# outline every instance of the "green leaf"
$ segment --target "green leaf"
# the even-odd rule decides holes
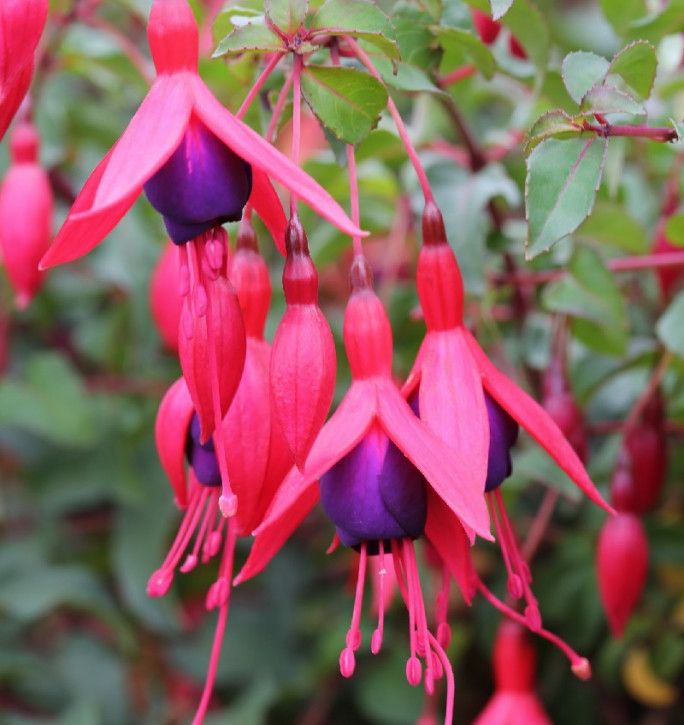
[[[607,140],[595,138],[587,140],[579,138],[568,140],[547,139],[535,148],[527,159],[526,200],[526,215],[528,222],[528,232],[526,244],[526,258],[531,259],[550,248],[557,242],[570,234],[584,221],[591,211],[600,182],[606,154]]]
[[[632,24],[647,13],[644,0],[600,0],[600,6],[605,16],[616,31],[621,34]]]
[[[615,75],[620,77],[624,82],[640,99],[645,100],[650,96],[655,79],[657,67],[657,58],[654,46],[646,41],[637,41],[624,48],[615,55],[611,62],[607,73],[608,77]]]
[[[343,141],[354,144],[362,141],[375,126],[387,102],[387,92],[380,82],[366,73],[349,68],[308,65],[302,76],[302,91],[307,102],[321,122]]]
[[[622,206],[615,203],[602,201],[597,202],[591,216],[577,229],[576,236],[609,245],[628,252],[637,254],[646,252],[649,246],[646,231],[640,222],[630,216]]]
[[[573,318],[572,333],[586,345],[598,351],[616,355],[623,354],[626,348],[626,313],[624,301],[613,276],[605,266],[601,257],[595,251],[580,245],[575,250],[569,264],[568,270],[569,274],[545,287],[542,297],[545,307],[551,311],[566,314]]]
[[[25,369],[24,380],[18,381],[7,377],[0,384],[0,425],[15,426],[58,444],[70,446],[81,446],[91,444],[96,438],[96,427],[91,400],[84,390],[76,373],[62,357],[52,353],[45,353],[31,359]]]
[[[248,22],[247,24],[237,27],[228,35],[221,40],[213,54],[214,58],[232,54],[237,54],[247,51],[277,52],[283,50],[283,43],[276,33],[264,24],[256,22]]]
[[[665,227],[665,234],[667,241],[674,245],[684,247],[684,214],[674,214],[668,218]]]
[[[415,7],[400,3],[393,13],[391,19],[394,26],[396,39],[400,49],[401,59],[406,63],[427,71],[432,70],[438,63],[441,50],[435,49],[434,38],[431,28],[434,23],[434,18],[428,13]]]
[[[528,153],[541,142],[549,138],[568,138],[582,133],[573,118],[561,109],[556,109],[546,113],[539,117],[528,132],[525,144],[525,148]]]
[[[388,85],[398,90],[412,93],[423,92],[438,94],[444,94],[444,91],[436,86],[422,69],[416,66],[402,62],[398,62],[393,65],[386,58],[380,57],[373,58],[376,67],[380,73],[384,82]]]
[[[562,63],[562,77],[569,95],[579,104],[588,91],[596,84],[603,80],[610,65],[606,59],[593,53],[584,51],[578,51],[567,54]]]
[[[302,25],[307,15],[309,2],[306,0],[265,0],[265,10],[266,14],[276,27],[285,33],[293,33]]]
[[[684,292],[679,292],[672,301],[658,321],[656,327],[656,332],[659,339],[668,350],[684,358],[684,324],[681,323],[684,319]]]
[[[658,42],[665,36],[684,31],[684,0],[670,0],[660,12],[644,15],[627,26],[623,31],[626,38],[646,40]]]
[[[490,79],[494,75],[496,68],[496,63],[490,49],[474,34],[461,28],[445,27],[436,27],[435,31],[441,46],[446,51],[456,49],[466,54],[471,61],[475,65],[485,78]]]
[[[374,4],[366,0],[327,0],[314,16],[311,22],[310,29],[313,35],[324,33],[334,35],[347,35],[365,40],[374,45],[389,57],[398,61],[400,56],[394,29],[388,17]]]
[[[633,115],[644,115],[646,111],[643,105],[627,92],[619,89],[612,85],[604,84],[596,85],[589,90],[582,100],[581,107],[581,111],[590,111],[603,114],[614,113]]]

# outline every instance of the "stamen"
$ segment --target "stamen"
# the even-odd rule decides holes
[[[450,591],[451,576],[447,567],[443,566],[441,574],[441,587],[436,599],[435,608],[437,627],[437,639],[442,647],[446,650],[450,643],[452,634],[450,626],[448,623],[448,610]]]
[[[217,526],[215,519],[212,523],[217,527],[209,533],[207,537],[203,548],[202,557],[203,564],[207,562],[217,554],[220,549],[222,538],[222,533],[226,520],[223,516],[221,516]]]
[[[352,677],[355,667],[355,659],[354,652],[359,649],[361,642],[361,634],[360,625],[363,596],[367,566],[367,545],[365,541],[361,546],[354,603],[351,624],[346,636],[346,646],[341,652],[339,661],[341,674],[347,678]]]
[[[379,573],[378,621],[378,626],[374,631],[371,638],[371,651],[373,655],[378,654],[382,646],[384,627],[385,590],[387,571],[385,565],[385,559],[384,542],[380,539],[379,546],[379,562],[380,566]]]
[[[180,569],[181,573],[186,573],[192,570],[197,565],[199,552],[202,545],[205,541],[206,532],[210,525],[216,518],[217,504],[217,496],[211,496],[207,504],[205,514],[195,539],[195,541],[192,552],[187,557]]]
[[[475,580],[476,587],[492,606],[507,616],[553,644],[564,653],[570,662],[573,673],[580,679],[587,680],[591,678],[591,667],[589,661],[578,653],[557,635],[541,627],[537,629],[532,629],[527,618],[504,603],[490,591],[478,576]]]
[[[510,543],[499,517],[500,513],[497,506],[498,502],[496,498],[491,498],[488,494],[486,497],[490,513],[490,517],[494,523],[496,534],[499,544],[507,574],[507,584],[509,595],[514,599],[518,599],[522,596],[524,591],[522,581],[514,569],[510,553]]]
[[[453,716],[455,697],[455,685],[452,667],[444,650],[432,634],[428,632],[428,636],[431,644],[440,662],[446,676],[447,690],[444,725],[452,725],[453,721]]]
[[[408,574],[409,564],[402,556],[403,552],[398,541],[392,540],[393,557],[398,581],[409,613],[409,639],[410,655],[406,664],[406,678],[411,686],[418,686],[422,678],[422,667],[417,654],[416,620],[415,601],[412,578]]]
[[[431,695],[434,691],[435,670],[433,662],[433,654],[429,642],[426,612],[415,551],[412,540],[405,539],[403,543],[407,565],[407,573],[413,581],[414,603],[417,615],[417,641],[420,655],[425,658],[426,662],[425,689]]]
[[[214,686],[228,616],[230,600],[230,585],[228,585],[225,596],[221,601],[207,673],[201,700],[195,715],[192,725],[202,725],[207,710]],[[237,536],[235,520],[231,520],[228,524],[228,531],[222,560],[219,579],[229,582],[232,580],[235,546]]]

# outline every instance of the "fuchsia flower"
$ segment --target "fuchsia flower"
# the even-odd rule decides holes
[[[441,643],[429,632],[412,539],[429,534],[432,519],[440,517],[442,507],[466,523],[469,531],[490,539],[488,515],[482,492],[463,485],[470,466],[459,451],[450,450],[417,419],[391,379],[392,333],[383,305],[371,289],[369,274],[364,257],[356,257],[352,266],[352,292],[345,315],[344,340],[354,382],[337,409],[318,435],[302,471],[295,469],[287,475],[261,525],[256,530],[251,554],[235,581],[242,582],[261,571],[319,499],[334,524],[341,543],[358,549],[361,555],[352,623],[339,661],[342,674],[350,677],[355,667],[355,652],[361,644],[360,617],[368,555],[379,554],[382,568],[394,563],[398,584],[410,615],[410,654],[406,668],[407,680],[415,686],[422,680],[421,656],[426,662],[425,689],[432,691],[435,681],[445,672],[449,683],[447,713],[453,712],[453,677]],[[383,634],[383,609],[371,641],[372,652],[380,651]]]
[[[475,725],[551,725],[551,721],[545,711],[534,689],[535,681],[536,659],[535,653],[524,628],[515,622],[504,620],[499,627],[494,644],[493,661],[495,684],[495,693],[483,711],[475,721]]]
[[[276,332],[273,344],[271,374],[271,387],[274,412],[284,433],[287,443],[298,466],[302,467],[314,441],[324,422],[333,399],[336,375],[336,357],[333,337],[328,323],[318,305],[318,275],[309,254],[306,235],[296,214],[291,218],[286,233],[287,254],[283,274],[283,286],[287,308]]]
[[[48,13],[48,0],[3,0],[0,4],[0,140],[3,136],[26,94],[30,85],[34,69],[34,54],[44,28]]]
[[[52,233],[53,195],[47,173],[39,164],[37,159],[40,140],[37,132],[32,124],[25,122],[18,125],[11,134],[10,149],[11,163],[0,190],[0,247],[9,279],[15,290],[17,307],[23,308],[27,306],[42,283],[44,275],[38,268],[38,264],[49,245]]]
[[[183,304],[183,298],[175,293],[178,284],[179,274],[179,253],[175,246],[172,242],[168,242],[163,251],[153,271],[150,282],[149,295],[149,302],[151,314],[164,346],[172,352],[178,352],[178,334]]]
[[[293,463],[279,428],[274,423],[269,396],[270,345],[262,337],[271,294],[268,268],[256,250],[256,239],[246,219],[241,225],[237,251],[230,263],[229,273],[242,309],[247,337],[246,357],[239,385],[224,419],[210,441],[202,443],[199,423],[188,389],[182,377],[169,389],[160,406],[156,426],[156,439],[161,462],[174,491],[176,500],[185,513],[177,535],[162,566],[149,578],[148,589],[149,596],[163,596],[171,585],[176,568],[185,573],[195,568],[200,560],[205,564],[223,548],[218,577],[207,592],[206,609],[219,608],[219,618],[204,692],[194,722],[201,723],[210,698],[227,618],[236,537],[250,533],[260,522],[278,486]],[[227,519],[219,514],[222,477],[218,455],[221,440],[232,488],[241,503],[234,517]]]
[[[511,471],[510,449],[517,437],[517,425],[522,426],[549,454],[587,496],[604,508],[611,510],[592,483],[580,459],[555,422],[543,408],[494,367],[463,323],[463,287],[456,259],[447,242],[441,214],[433,202],[425,206],[423,221],[424,244],[418,259],[417,288],[428,330],[404,389],[405,396],[417,401],[420,416],[428,428],[459,453],[468,465],[460,483],[473,496],[486,491],[499,543],[508,573],[510,594],[515,598],[524,597],[527,604],[526,615],[532,628],[539,629],[541,623],[536,600],[530,588],[530,571],[519,550],[513,530],[505,510],[499,487]],[[454,531],[458,524],[450,512],[444,511],[444,526]],[[449,562],[443,547],[436,546],[447,566]],[[460,520],[468,534],[468,521]]]
[[[310,177],[220,104],[198,75],[198,30],[187,0],[154,0],[148,27],[149,43],[158,76],[127,128],[86,182],[57,237],[42,262],[43,268],[73,260],[89,252],[105,237],[131,207],[144,188],[151,203],[162,214],[172,240],[177,243],[188,241],[228,220],[238,220],[248,199],[277,241],[282,239],[285,223],[283,209],[268,179],[276,179],[343,231],[351,234],[360,232],[332,197]]]
[[[616,638],[621,637],[632,613],[638,603],[646,582],[648,566],[648,540],[642,522],[634,513],[620,512],[617,516],[609,518],[604,524],[599,537],[597,553],[597,571],[600,595],[612,634]]]

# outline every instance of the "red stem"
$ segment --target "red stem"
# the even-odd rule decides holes
[[[446,74],[438,79],[440,87],[445,88],[455,84],[475,74],[477,69],[471,64],[462,66]]]
[[[283,53],[276,53],[271,56],[269,61],[255,82],[235,115],[242,120],[254,99],[261,89],[275,68],[283,57]]]
[[[591,131],[602,137],[629,137],[644,138],[660,142],[672,142],[677,141],[679,137],[677,131],[672,127],[651,127],[643,125],[614,125],[608,124],[597,126],[586,122],[582,125],[582,129]]]
[[[293,106],[292,129],[292,162],[299,165],[300,161],[301,131],[301,76],[303,60],[301,56],[294,54],[294,63],[292,76],[293,80]],[[297,211],[297,196],[292,192],[290,199],[290,212],[291,216],[295,216]]]

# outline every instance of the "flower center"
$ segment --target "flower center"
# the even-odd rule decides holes
[[[194,472],[198,482],[204,486],[217,487],[221,485],[221,475],[214,447],[213,438],[211,438],[203,445],[200,441],[200,424],[198,415],[194,413],[188,433],[186,448],[186,458]]]
[[[161,214],[170,237],[175,244],[182,244],[195,238],[204,232],[229,221],[238,221],[251,192],[252,180],[251,167],[222,142],[201,123],[193,118],[179,146],[168,160],[144,185],[144,191],[153,207]]]

